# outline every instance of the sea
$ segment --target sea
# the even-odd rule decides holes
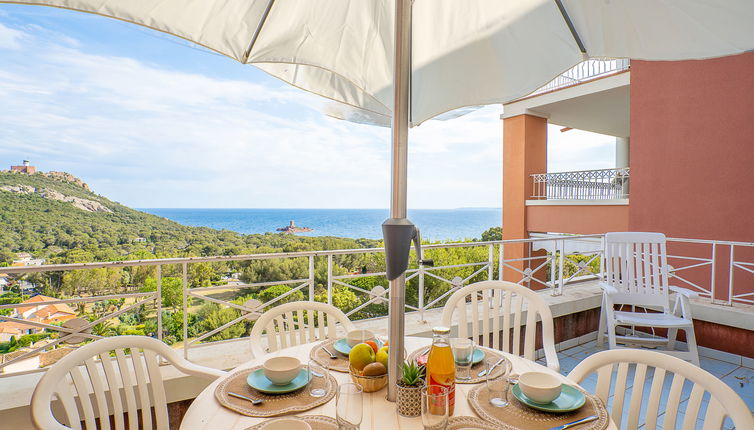
[[[302,236],[334,236],[338,237],[378,239],[382,238],[381,224],[389,215],[388,209],[204,209],[176,208],[141,208],[139,210],[169,219],[188,226],[200,226],[230,230],[244,234],[274,232],[294,221],[296,226],[313,228],[313,232],[297,233]],[[460,208],[458,209],[421,209],[409,210],[408,218],[420,228],[423,239],[435,241],[461,240],[479,238],[484,231],[492,227],[500,226],[502,222],[502,210],[498,208]]]

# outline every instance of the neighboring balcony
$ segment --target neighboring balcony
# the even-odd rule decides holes
[[[628,167],[621,168],[536,174],[532,175],[532,200],[620,200],[629,198],[629,184],[630,176]]]
[[[582,62],[565,72],[534,92],[530,96],[537,95],[569,87],[607,76],[630,70],[630,59],[608,59],[602,60],[590,59]]]
[[[622,231],[629,231],[628,219],[630,174],[628,166],[623,168],[536,174],[531,175],[531,192],[529,200],[526,200],[526,227],[528,232],[552,232],[576,234],[587,234],[595,232]]]

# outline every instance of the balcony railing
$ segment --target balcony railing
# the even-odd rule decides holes
[[[621,168],[538,174],[532,174],[533,187],[531,199],[536,200],[604,200],[625,199],[629,198],[629,167]]]
[[[46,289],[53,299],[37,306],[63,304],[76,309],[76,324],[26,319],[21,313],[30,304],[0,304],[0,322],[7,321],[26,327],[30,331],[51,334],[49,338],[9,354],[0,354],[0,372],[16,371],[13,365],[46,353],[54,353],[62,346],[74,346],[86,340],[121,334],[117,327],[135,319],[143,333],[183,347],[183,354],[189,359],[189,351],[200,344],[229,340],[247,335],[254,320],[265,310],[289,300],[325,301],[339,307],[353,320],[386,315],[390,292],[384,270],[384,249],[337,250],[69,264],[2,268],[14,278],[34,277],[37,289]],[[601,278],[603,249],[601,235],[584,236],[554,236],[517,240],[426,245],[424,255],[440,264],[434,267],[412,267],[407,271],[406,310],[417,312],[422,319],[428,310],[442,307],[449,296],[461,287],[480,280],[499,279],[504,271],[507,277],[535,289],[548,289],[552,295],[560,295],[568,285],[583,280]],[[728,305],[735,303],[754,304],[754,243],[683,239],[668,239],[668,258],[672,283],[695,291],[708,301]],[[49,290],[54,279],[80,279],[84,284],[95,278],[93,270],[104,279],[143,279],[148,272],[156,276],[156,289],[151,292],[133,285],[122,291],[83,289],[76,294]],[[195,266],[227,264],[234,271],[245,265],[268,275],[253,282],[229,281],[223,285],[191,287],[200,271]],[[296,279],[277,279],[269,268],[270,259],[306,267]],[[505,257],[508,246],[524,247],[530,257],[515,258]],[[263,293],[273,287],[279,289],[272,295]],[[368,255],[371,267],[361,266]],[[457,261],[464,250],[465,260]]]
[[[630,69],[630,59],[610,59],[600,60],[592,59],[580,63],[562,74],[544,86],[533,92],[531,95],[536,95],[568,87],[576,85],[602,77],[621,72]]]

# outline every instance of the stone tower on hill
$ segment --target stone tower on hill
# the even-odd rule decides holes
[[[14,172],[28,174],[32,174],[36,173],[37,170],[35,166],[31,166],[29,161],[24,159],[22,165],[18,166],[11,166],[9,171]]]

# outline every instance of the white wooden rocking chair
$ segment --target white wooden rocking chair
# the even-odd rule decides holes
[[[605,234],[605,280],[600,284],[603,290],[602,310],[597,343],[603,345],[606,330],[610,349],[618,348],[618,343],[630,345],[667,345],[667,350],[662,352],[690,361],[698,366],[699,360],[692,319],[689,298],[697,297],[697,293],[681,288],[669,286],[665,236],[660,233],[628,232],[614,232]],[[666,338],[636,336],[635,327],[666,328],[668,333]],[[686,334],[688,351],[675,351],[674,346],[678,329],[683,329]],[[618,335],[615,330],[617,326],[631,327],[630,331],[623,335]],[[669,290],[677,293],[674,307],[670,307]],[[620,310],[615,310],[616,305],[620,306]]]

